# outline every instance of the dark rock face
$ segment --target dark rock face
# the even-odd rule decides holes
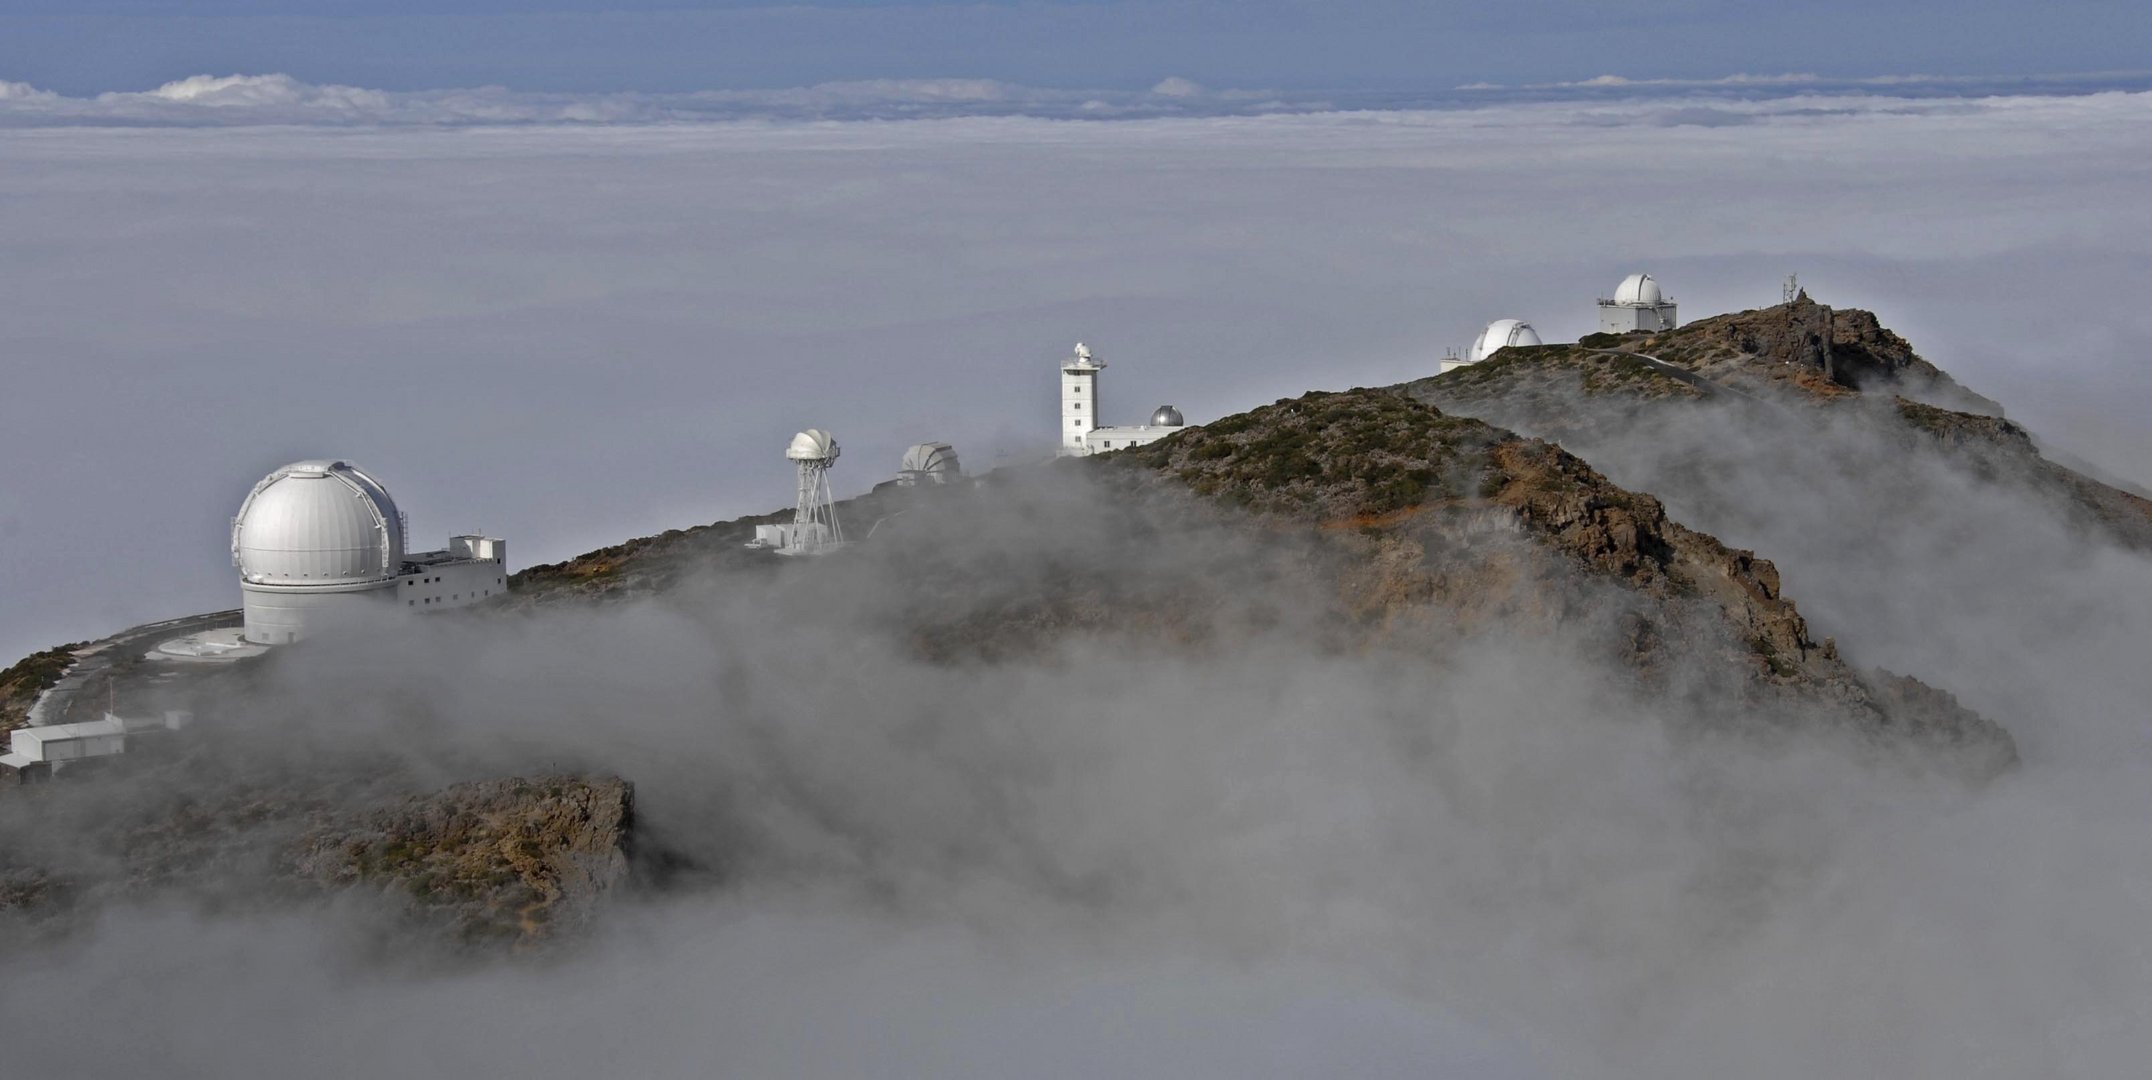
[[[1816,642],[1770,562],[1670,520],[1659,499],[1622,489],[1559,447],[1430,408],[1397,391],[1357,390],[1291,399],[1105,459],[1177,482],[1214,501],[1312,525],[1346,550],[1336,564],[1345,607],[1375,633],[1434,620],[1464,627],[1554,625],[1592,618],[1614,593],[1628,613],[1618,626],[1601,628],[1610,654],[1633,669],[1645,693],[1728,692],[1768,715],[1803,716],[1889,743],[1945,752],[1952,768],[1987,777],[2015,761],[2014,744],[2005,730],[1915,680],[1848,668],[1829,641]]]
[[[527,948],[588,924],[601,899],[626,877],[628,832],[632,816],[632,788],[619,778],[546,777],[469,782],[366,812],[317,823],[285,850],[284,865],[291,877],[323,889],[369,885],[400,899],[406,907],[428,921],[444,921],[465,941],[506,940]]]
[[[1855,309],[1837,309],[1811,301],[1804,293],[1792,303],[1703,319],[1667,332],[1623,338],[1620,349],[1650,356],[1719,381],[1793,389],[1828,400],[1844,393],[1892,393],[1957,410],[2000,417],[2001,406],[1960,386],[1943,371],[1918,355],[1904,339],[1883,326],[1872,312]]]
[[[408,794],[417,784],[391,772],[364,779],[327,770],[275,779],[221,777],[192,757],[162,761],[116,759],[88,776],[77,775],[10,796],[0,817],[0,914],[11,914],[28,927],[62,927],[104,903],[166,895],[220,908],[251,908],[349,890],[371,894],[402,918],[464,945],[533,948],[572,932],[592,920],[603,898],[626,878],[633,811],[632,788],[619,778],[562,776],[465,782],[423,794]]]
[[[58,682],[75,662],[74,653],[77,645],[64,645],[32,654],[0,672],[0,752],[6,747],[6,733],[23,724],[26,716],[40,694]]]

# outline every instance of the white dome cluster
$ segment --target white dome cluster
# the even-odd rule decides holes
[[[232,526],[232,554],[245,582],[281,586],[346,586],[388,581],[401,573],[405,543],[402,520],[392,497],[376,479],[344,460],[315,460],[293,463],[273,471],[251,490]]]

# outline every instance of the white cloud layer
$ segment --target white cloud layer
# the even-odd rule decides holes
[[[1673,755],[1647,725],[1609,722],[1601,687],[1536,653],[1470,655],[1449,672],[1311,654],[1289,633],[1188,666],[1149,656],[959,671],[908,664],[732,592],[471,633],[434,622],[368,656],[294,652],[259,707],[362,725],[427,686],[441,728],[508,753],[552,754],[603,728],[654,822],[703,827],[722,790],[786,789],[760,827],[781,870],[754,888],[619,914],[593,948],[558,965],[410,977],[356,960],[337,922],[125,912],[69,950],[10,956],[0,1009],[14,1031],[54,1014],[124,1016],[110,1039],[9,1037],[8,1060],[33,1072],[412,1075],[441,1072],[811,1075],[1256,1075],[2119,1076],[2148,1056],[2146,666],[2135,662],[2152,592],[2142,559],[2073,543],[1990,490],[1912,510],[1899,530],[1849,512],[1831,468],[1871,469],[1797,445],[1724,455],[1729,469],[1816,471],[1800,498],[1726,511],[1757,545],[1787,536],[1788,589],[1824,633],[1962,692],[2015,727],[2027,767],[1976,799],[1916,790],[1816,761]],[[844,439],[841,490],[887,478],[908,443],[947,438],[975,468],[1050,444],[1053,359],[1081,336],[1111,361],[1104,408],[1119,419],[1171,400],[1198,422],[1288,394],[1418,377],[1492,316],[1528,316],[1553,340],[1592,329],[1593,299],[1634,268],[1652,270],[1692,316],[1771,303],[1792,270],[1825,302],[1865,306],[2047,439],[2152,482],[2141,270],[2152,257],[2152,94],[1935,100],[1863,95],[1548,102],[1475,109],[1069,123],[1024,115],[857,121],[96,129],[87,115],[294,117],[378,108],[362,96],[281,82],[189,80],[153,99],[30,101],[59,120],[0,131],[1,296],[0,645],[10,652],[237,601],[223,530],[251,482],[284,460],[344,454],[385,478],[423,541],[470,527],[507,535],[519,563],[787,502],[786,437],[812,424]],[[1038,879],[1116,873],[1128,904],[1044,903]],[[1716,884],[1738,894],[1769,868],[1758,908],[1688,905]],[[894,881],[894,907],[844,893],[862,863]],[[803,728],[775,705],[794,695],[856,723]],[[1613,457],[1633,476],[1679,467],[1652,444]],[[997,90],[961,83],[903,92],[975,104]],[[1400,730],[1447,738],[1423,755],[1398,752]],[[724,694],[712,658],[735,665],[748,693]]]
[[[1955,99],[1995,94],[2082,93],[2152,87],[2152,72],[2116,72],[2009,78],[1914,75],[1836,78],[1807,74],[1741,74],[1709,79],[1630,78],[1611,74],[1585,80],[1512,85],[1478,82],[1444,92],[1218,90],[1181,76],[1164,77],[1145,91],[1049,88],[983,78],[884,78],[827,82],[788,88],[677,92],[574,93],[518,91],[498,86],[418,91],[393,91],[304,82],[285,74],[194,75],[144,91],[111,91],[85,97],[65,96],[24,83],[0,81],[0,128],[79,125],[178,126],[312,125],[333,126],[443,126],[561,124],[634,124],[737,120],[838,120],[1022,116],[1073,119],[1141,119],[1469,107],[1538,102],[1635,101],[1680,94],[1728,102],[1766,102],[1794,95],[1858,98],[1877,93]]]
[[[143,92],[105,92],[89,97],[68,97],[21,83],[0,82],[0,127],[70,125],[178,126],[286,125],[452,125],[640,123],[738,119],[846,119],[978,115],[1038,115],[1107,118],[1322,109],[1330,105],[1327,99],[1305,96],[1294,100],[1243,91],[1212,93],[1190,80],[1169,77],[1147,92],[1044,89],[979,78],[867,79],[779,89],[657,93],[580,94],[513,91],[499,87],[403,92],[307,83],[283,74],[203,76],[175,80]]]
[[[2130,284],[2152,251],[2148,93],[1968,100],[1869,96],[1516,104],[1491,108],[1069,124],[1035,117],[962,117],[930,122],[720,123],[111,131],[82,126],[0,131],[0,285],[12,307],[1,329],[0,459],[17,464],[0,496],[0,653],[234,602],[221,532],[248,484],[286,459],[346,454],[384,476],[412,515],[418,541],[477,526],[510,536],[519,562],[555,559],[628,536],[773,507],[788,497],[778,445],[799,426],[831,426],[851,449],[837,482],[854,491],[884,476],[905,444],[946,437],[976,466],[1035,449],[1050,411],[1050,360],[1081,336],[1113,356],[1111,407],[1130,416],[1171,401],[1201,420],[1309,388],[1395,381],[1423,373],[1491,317],[1522,314],[1556,337],[1590,329],[1590,299],[1639,264],[1666,281],[1690,317],[1774,301],[1782,274],[1797,270],[1825,301],[1866,307],[2051,439],[2139,482],[2152,481],[2152,440],[2133,405],[2152,387],[2133,357],[2152,327]],[[213,114],[361,108],[368,92],[327,93],[278,81],[191,80],[126,107]],[[942,99],[990,96],[991,83],[906,91]]]

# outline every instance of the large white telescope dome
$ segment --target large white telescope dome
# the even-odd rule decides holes
[[[232,526],[232,553],[246,583],[294,586],[345,586],[390,580],[401,572],[404,550],[403,522],[390,495],[378,481],[349,463],[338,459],[295,462],[274,471],[252,488]]]
[[[949,476],[960,473],[961,468],[957,453],[949,443],[936,443],[915,444],[904,453],[899,472],[933,474]]]
[[[818,461],[832,464],[840,455],[840,448],[830,433],[819,429],[809,429],[794,436],[786,452],[786,459],[796,461]]]
[[[1502,348],[1512,346],[1535,346],[1543,344],[1535,330],[1527,323],[1517,319],[1501,319],[1490,323],[1474,342],[1468,353],[1469,362],[1479,362]]]
[[[1625,278],[1615,292],[1614,301],[1617,305],[1641,307],[1656,306],[1662,302],[1662,292],[1657,282],[1650,275],[1639,272]]]

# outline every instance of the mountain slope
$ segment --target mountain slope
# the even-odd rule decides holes
[[[1659,334],[1593,335],[1576,344],[1506,349],[1480,364],[1405,384],[1399,389],[1428,404],[1561,443],[1594,460],[1626,443],[1653,437],[1675,452],[1703,459],[1731,438],[1783,446],[1787,458],[1843,456],[1846,427],[1885,440],[1906,457],[1933,456],[1967,477],[2012,486],[2083,526],[2133,549],[2152,551],[2152,501],[2051,461],[2022,427],[2004,418],[1999,405],[1964,388],[1865,311],[1829,308],[1804,296],[1789,304],[1708,318]],[[1705,529],[1722,526],[1672,469],[1651,474],[1655,492],[1698,507]],[[1715,412],[1728,418],[1704,440],[1683,428],[1688,418]]]
[[[1952,756],[1975,774],[1987,775],[2015,758],[2007,732],[1930,688],[1883,671],[1858,672],[1843,663],[1832,640],[1817,641],[1781,585],[1773,563],[1673,521],[1655,497],[1622,489],[1560,447],[1436,410],[1392,390],[1312,394],[1238,415],[1112,459],[1226,504],[1312,525],[1352,552],[1341,581],[1350,610],[1377,627],[1436,620],[1466,629],[1585,623],[1609,609],[1620,613],[1611,625],[1593,627],[1616,659],[1636,673],[1639,690],[1709,698],[1715,692],[1784,721],[1821,719],[1888,740],[1906,739]]]
[[[1992,775],[2016,757],[2008,732],[1913,679],[1849,667],[1782,593],[1773,563],[1673,521],[1657,498],[1620,488],[1562,448],[1435,409],[1393,390],[1311,394],[1213,422],[1144,448],[993,474],[983,488],[884,492],[842,507],[849,521],[887,520],[876,542],[813,565],[740,549],[754,518],[611,548],[519,575],[517,604],[561,603],[575,597],[657,595],[701,575],[734,591],[747,581],[773,582],[772,607],[817,607],[784,589],[888,596],[866,618],[935,663],[990,662],[1037,654],[1086,636],[1144,639],[1182,648],[1210,648],[1247,624],[1303,619],[1310,648],[1395,650],[1439,663],[1461,639],[1563,635],[1578,638],[1637,695],[1664,702],[1686,724],[1757,731],[1838,730],[1978,776]]]

